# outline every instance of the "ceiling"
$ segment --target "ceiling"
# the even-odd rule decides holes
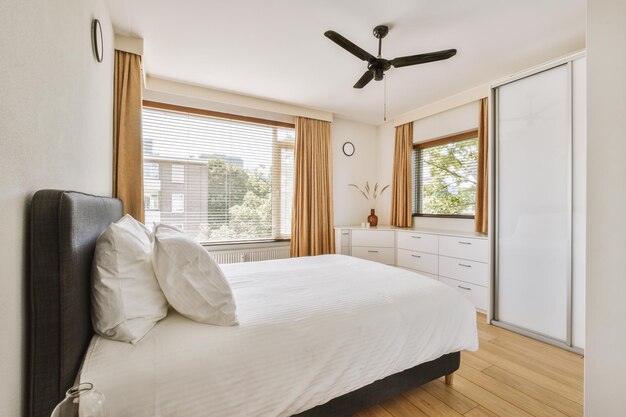
[[[491,0],[319,0],[315,1],[291,0],[179,0],[107,0],[116,33],[143,38],[145,69],[152,76],[201,85],[206,87],[328,111],[347,118],[374,124],[383,123],[384,82],[372,82],[361,90],[351,88],[366,69],[366,64],[322,36],[326,30],[333,29],[375,55],[378,41],[372,35],[373,26],[386,23],[392,28],[383,42],[383,57],[390,59],[395,57],[452,48],[458,49],[458,54],[449,60],[410,67],[391,69],[386,73],[388,119],[421,106],[580,49],[585,47],[585,0],[535,0],[513,1]]]

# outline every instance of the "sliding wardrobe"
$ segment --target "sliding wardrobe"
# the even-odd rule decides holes
[[[494,194],[495,207],[494,227],[494,324],[570,349],[580,351],[584,348],[585,210],[585,57],[577,56],[498,85],[493,89],[494,151]]]

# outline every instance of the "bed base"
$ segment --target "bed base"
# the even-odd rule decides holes
[[[111,222],[117,221],[123,214],[123,206],[120,200],[67,191],[43,190],[33,196],[31,208],[31,236],[29,298],[30,305],[29,324],[29,350],[27,387],[28,397],[25,415],[33,417],[49,417],[55,405],[64,398],[65,391],[72,386],[78,373],[86,350],[93,334],[90,312],[90,284],[91,266],[97,238]],[[363,409],[447,374],[446,383],[451,383],[451,374],[459,368],[460,353],[455,352],[388,377],[301,413],[296,417],[347,417]]]
[[[298,414],[291,417],[349,417],[362,410],[382,402],[409,390],[444,376],[446,384],[452,385],[453,373],[460,367],[460,352],[454,352],[385,378],[349,393],[331,400],[324,404]]]

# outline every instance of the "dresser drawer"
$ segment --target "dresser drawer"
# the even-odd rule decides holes
[[[467,259],[486,263],[488,260],[488,241],[485,239],[480,239],[460,237],[450,236],[439,236],[439,255],[457,258]]]
[[[378,262],[391,265],[394,265],[395,257],[394,250],[393,248],[375,247],[357,247],[353,246],[351,252],[352,252],[352,256],[360,258]]]
[[[394,230],[384,230],[380,231],[374,230],[352,230],[351,242],[352,246],[367,247],[375,247],[394,248],[395,244],[394,240]]]
[[[483,311],[487,311],[488,299],[488,292],[487,288],[479,286],[469,283],[440,276],[438,280],[454,288],[462,294],[478,309]]]
[[[446,277],[451,278],[486,287],[488,284],[488,279],[489,273],[487,264],[463,259],[444,257],[446,256],[439,256],[439,275]]]
[[[397,248],[434,254],[438,253],[438,235],[427,234],[416,232],[399,232],[397,234]]]
[[[413,270],[433,274],[438,274],[438,257],[437,255],[420,252],[409,251],[404,249],[397,249],[397,265],[406,268]]]

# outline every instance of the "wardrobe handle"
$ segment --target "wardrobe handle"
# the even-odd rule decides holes
[[[420,239],[423,237],[419,236],[412,235],[411,237],[416,239]]]
[[[368,250],[369,253],[377,253],[380,251],[374,250]]]
[[[471,291],[471,288],[462,286],[460,285],[458,285],[458,288],[462,288],[460,289]]]
[[[412,254],[411,256],[415,258],[421,258],[421,256]]]
[[[458,265],[464,267],[471,268],[471,265],[467,264],[458,263]]]
[[[460,241],[457,243],[466,245],[470,245],[473,243],[469,242]]]

